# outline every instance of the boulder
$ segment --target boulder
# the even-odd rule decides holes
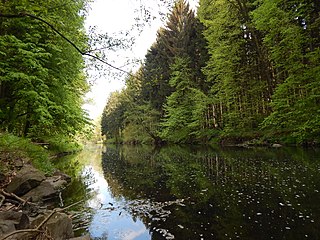
[[[49,220],[41,227],[47,229],[50,236],[55,240],[63,240],[68,239],[73,237],[72,220],[66,214],[58,212],[57,212],[52,216],[51,216]],[[31,224],[32,228],[36,228],[51,212],[50,210],[43,215],[40,216],[33,220]]]
[[[53,176],[51,177],[47,177],[47,180],[46,178],[45,182],[49,182],[53,187],[56,190],[60,190],[66,187],[67,183],[68,184],[66,180],[63,179],[58,176]]]
[[[3,235],[7,234],[16,230],[24,229],[29,227],[30,223],[29,219],[27,215],[21,212],[9,211],[5,212],[0,212],[0,236]]]
[[[41,182],[45,179],[45,175],[40,171],[36,169],[31,165],[24,165],[22,168],[7,186],[6,191],[11,192],[9,193],[14,193],[19,196],[21,196],[28,192],[32,189],[40,185]]]
[[[54,188],[49,181],[43,181],[36,187],[32,189],[24,195],[22,197],[23,199],[28,200],[32,202],[42,202],[54,199],[55,198],[58,196],[58,191],[55,189]]]
[[[70,181],[71,183],[71,177],[68,175],[58,170],[56,170],[53,174],[53,176],[57,176],[58,177],[62,180],[64,180],[69,183]]]

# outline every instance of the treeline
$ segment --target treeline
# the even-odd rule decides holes
[[[48,1],[35,1],[16,0],[12,1],[1,1],[0,8],[0,131],[8,132],[18,136],[28,137],[36,140],[40,140],[54,136],[73,136],[82,131],[88,122],[88,117],[82,108],[84,95],[88,89],[84,68],[84,62],[82,56],[75,50],[73,46],[55,32],[49,24],[61,33],[81,49],[87,49],[87,40],[84,28],[84,13],[87,4],[87,0],[67,1],[60,0]]]
[[[288,143],[308,143],[312,144],[320,142],[320,7],[319,0],[200,0],[197,16],[185,1],[177,0],[164,27],[159,29],[155,43],[151,46],[140,69],[127,78],[125,88],[120,92],[113,93],[106,104],[101,121],[103,134],[119,142],[148,142],[203,143],[218,139],[226,141],[240,141],[254,139],[265,141],[280,141]]]

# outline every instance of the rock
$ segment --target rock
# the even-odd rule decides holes
[[[68,239],[69,240],[90,240],[91,239],[89,235],[84,235],[86,236],[82,236]]]
[[[58,170],[56,170],[53,175],[53,176],[57,176],[60,177],[61,180],[64,180],[68,182],[68,183],[71,182],[71,177],[68,175]]]
[[[40,185],[32,189],[24,195],[22,197],[23,199],[28,200],[34,202],[41,202],[51,200],[57,197],[58,193],[58,191],[51,185],[49,181],[42,181]]]
[[[20,168],[22,168],[24,164],[23,160],[20,158],[17,159],[16,158],[14,163],[15,167]]]
[[[47,179],[45,181],[50,183],[53,187],[56,190],[60,190],[66,187],[67,183],[68,184],[66,180],[62,179],[58,176],[55,176],[51,177],[47,177]]]
[[[11,193],[15,193],[16,195],[21,196],[28,192],[33,188],[37,187],[45,178],[45,175],[40,171],[34,168],[34,167],[30,165],[26,165],[22,167],[22,168],[7,186],[6,190]]]
[[[272,144],[272,147],[277,148],[279,148],[283,146],[280,144]]]
[[[49,235],[55,240],[63,240],[68,239],[73,237],[72,221],[66,214],[57,212],[45,223],[43,227],[47,228],[48,230]],[[32,228],[34,228],[40,224],[51,212],[52,211],[48,211],[45,215],[40,216],[33,220],[31,224]]]
[[[9,211],[5,212],[0,212],[0,235],[6,234],[12,232],[16,230],[28,228],[30,224],[30,223],[29,219],[27,215],[21,212]]]

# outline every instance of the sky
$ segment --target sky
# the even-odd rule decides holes
[[[95,0],[90,6],[85,25],[88,32],[91,27],[95,26],[97,32],[104,33],[108,33],[109,36],[117,36],[120,31],[129,31],[135,23],[140,23],[134,19],[140,16],[140,20],[144,15],[144,9],[139,7],[142,5],[151,13],[152,19],[149,23],[138,29],[142,30],[138,33],[136,28],[130,31],[129,34],[135,37],[135,43],[130,49],[118,51],[108,51],[107,53],[108,62],[117,67],[121,67],[125,62],[126,59],[143,59],[147,51],[156,40],[156,33],[159,28],[165,24],[160,18],[158,12],[167,13],[169,9],[162,5],[158,6],[164,1],[158,0]],[[91,91],[86,95],[86,99],[89,103],[85,104],[84,107],[88,112],[90,117],[95,120],[101,115],[104,107],[111,92],[119,90],[124,87],[124,83],[125,75],[120,78],[115,78],[112,74],[108,74],[101,77],[96,77],[91,87]],[[133,69],[137,69],[137,65],[129,65],[123,68],[124,70],[129,71]],[[190,0],[189,2],[191,7],[195,9],[198,0]]]

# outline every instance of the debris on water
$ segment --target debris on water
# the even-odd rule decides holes
[[[179,228],[183,229],[185,228],[181,225],[178,225]]]

